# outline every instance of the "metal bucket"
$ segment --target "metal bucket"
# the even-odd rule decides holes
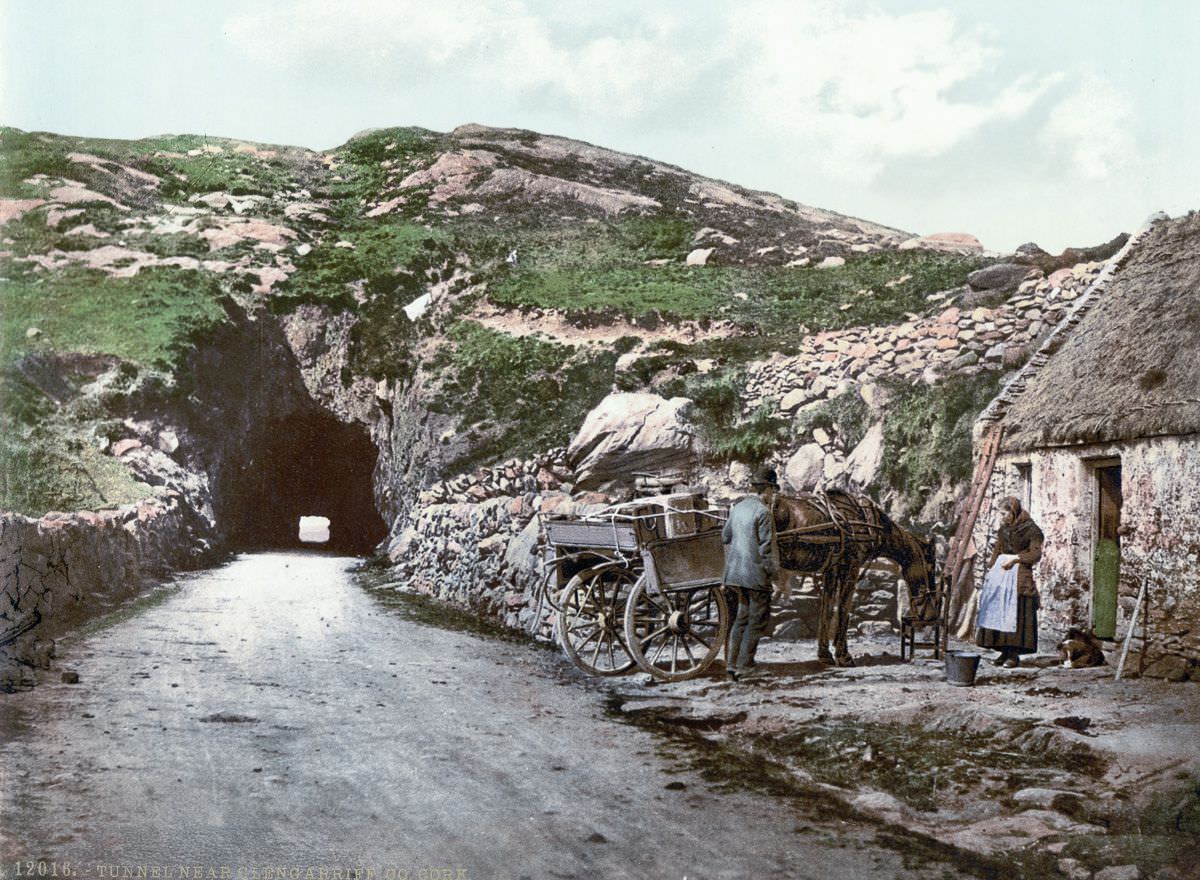
[[[945,661],[947,683],[954,686],[965,687],[973,685],[981,657],[979,653],[964,651],[947,651]]]

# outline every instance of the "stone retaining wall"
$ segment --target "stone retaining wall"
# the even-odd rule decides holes
[[[397,582],[419,592],[475,610],[530,632],[545,633],[548,610],[537,596],[541,574],[537,512],[585,511],[614,500],[597,494],[569,499],[576,479],[561,449],[541,457],[525,462],[514,460],[439,483],[422,492],[414,509],[393,527],[387,554],[396,567]],[[1101,270],[1103,263],[1086,263],[1042,277],[1036,269],[1003,304],[994,308],[950,305],[939,314],[890,327],[854,328],[806,337],[799,355],[758,363],[749,370],[747,393],[752,405],[774,397],[786,413],[836,395],[842,389],[890,375],[917,381],[931,370],[944,374],[1020,365],[1038,338],[1052,329]],[[895,630],[897,622],[896,574],[878,566],[863,572],[850,625],[852,633],[877,634]],[[777,604],[777,638],[805,638],[815,636],[816,594],[801,587],[789,602]],[[970,292],[954,291],[933,296],[945,300],[971,298]]]
[[[207,524],[193,513],[179,494],[169,490],[160,497],[100,512],[50,513],[36,520],[16,514],[0,514],[0,642],[0,684],[8,686],[23,679],[21,664],[46,666],[53,651],[53,638],[139,594],[146,580],[174,569],[196,566],[208,561]]]
[[[778,399],[781,411],[790,414],[804,406],[835,395],[843,382],[869,383],[887,375],[915,381],[932,372],[937,374],[978,372],[984,369],[1020,366],[1032,350],[1032,345],[1059,322],[1100,272],[1104,263],[1085,263],[1044,276],[1023,281],[1011,298],[995,308],[950,305],[935,317],[915,318],[899,325],[855,328],[819,333],[805,338],[797,355],[772,359],[749,368],[747,393],[749,409],[768,399]],[[951,292],[934,298],[970,300],[971,294]]]

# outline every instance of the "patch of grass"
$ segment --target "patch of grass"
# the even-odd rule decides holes
[[[511,456],[529,456],[567,443],[588,412],[609,392],[617,355],[611,351],[580,350],[528,337],[518,338],[494,331],[469,321],[459,321],[446,334],[451,345],[441,351],[430,366],[447,377],[431,408],[438,411],[464,414],[464,424],[473,442],[471,456],[453,463],[450,470],[459,472]]]
[[[801,435],[810,434],[813,430],[820,428],[830,431],[839,437],[844,449],[851,450],[862,440],[870,426],[871,416],[870,408],[854,388],[828,399],[797,417],[794,424],[794,431]]]
[[[631,252],[646,259],[682,259],[686,256],[696,231],[696,223],[689,219],[667,215],[655,215],[634,217],[618,221],[613,227],[619,241]]]
[[[1200,861],[1200,783],[1193,780],[1186,788],[1163,792],[1144,808],[1132,809],[1116,814],[1106,834],[1073,836],[1067,843],[1062,855],[1076,859],[1096,871],[1115,864],[1136,864],[1144,877],[1154,877],[1171,866],[1177,873],[1163,876],[1187,876]]]
[[[683,412],[683,416],[696,427],[698,435],[711,456],[720,461],[736,460],[752,463],[764,460],[787,440],[790,433],[788,423],[778,417],[777,405],[769,401],[762,404],[743,417],[741,391],[745,385],[744,375],[740,369],[727,368],[718,372],[685,376],[678,385],[664,389],[664,393],[679,394],[693,401]]]
[[[330,176],[328,195],[335,201],[334,213],[340,225],[363,223],[362,209],[368,202],[385,200],[392,186],[413,171],[426,166],[438,152],[442,142],[437,133],[416,127],[397,127],[372,131],[354,138],[332,152],[339,164]],[[391,216],[411,219],[425,207],[428,193],[414,189],[404,192],[408,202]]]
[[[69,151],[57,137],[25,132],[9,127],[0,127],[0,193],[12,197],[27,197],[39,195],[39,189],[23,182],[37,174],[45,174],[51,177],[67,176],[75,165],[66,157]]]
[[[921,384],[912,385],[896,380],[882,383],[892,395],[884,425],[884,452],[881,473],[883,480],[911,502],[915,502],[944,482],[956,483],[969,479],[972,471],[971,429],[977,417],[1001,389],[1004,374],[997,370],[970,375],[954,375],[931,386]]]
[[[419,224],[401,223],[354,229],[328,236],[306,255],[295,260],[297,271],[291,275],[272,301],[275,311],[288,311],[303,303],[317,303],[343,309],[355,308],[355,292],[351,285],[361,281],[364,295],[371,298],[407,295],[404,305],[418,294],[412,280],[425,281],[424,271],[446,262],[450,254],[449,237],[443,230],[429,229]]]
[[[61,224],[59,228],[50,227],[47,222],[47,214],[42,210],[34,210],[8,222],[3,228],[4,247],[15,257],[48,254],[51,250],[70,251],[90,250],[108,242],[88,235],[67,235],[68,230],[78,224]],[[19,263],[15,261],[7,264],[12,274],[27,275],[36,270],[33,263]]]
[[[224,294],[215,278],[203,272],[166,267],[145,268],[132,278],[113,278],[96,270],[72,269],[55,275],[6,282],[0,292],[0,357],[8,362],[29,349],[111,354],[126,360],[171,371],[176,364],[179,346],[196,330],[214,324],[225,316],[219,301]],[[32,340],[25,338],[29,327],[39,328],[41,335]]]
[[[184,201],[192,195],[221,191],[239,196],[258,195],[270,198],[280,193],[299,188],[303,184],[294,174],[289,164],[277,158],[266,158],[247,152],[236,152],[233,143],[224,139],[209,139],[203,136],[185,135],[159,139],[97,143],[95,149],[97,153],[156,175],[161,181],[159,192],[165,200]],[[201,155],[189,156],[188,151],[202,150]]]
[[[890,793],[916,809],[928,811],[939,808],[938,791],[969,790],[979,783],[983,771],[1005,779],[1003,784],[1012,790],[1046,783],[1062,766],[1062,759],[1033,752],[998,748],[995,740],[964,731],[931,731],[916,723],[898,724],[851,721],[831,721],[803,725],[799,730],[769,737],[742,737],[750,748],[802,769],[820,781],[848,789],[866,786]],[[1069,760],[1072,770],[1098,776],[1103,770],[1102,762],[1087,763],[1076,757]]]
[[[134,502],[149,495],[150,487],[135,480],[124,465],[103,453],[83,435],[79,427],[52,418],[32,431],[18,432],[6,428],[0,438],[0,509],[37,517],[53,510],[68,511],[91,509]]]
[[[962,285],[967,275],[982,264],[978,259],[915,251],[870,254],[850,260],[844,266],[827,269],[771,267],[689,267],[678,264],[647,266],[632,260],[588,262],[612,249],[595,244],[592,251],[571,251],[542,261],[536,248],[489,290],[489,298],[501,305],[549,308],[565,311],[612,311],[629,318],[642,318],[653,313],[680,319],[723,318],[750,326],[799,334],[866,324],[892,323],[926,310],[928,292]]]

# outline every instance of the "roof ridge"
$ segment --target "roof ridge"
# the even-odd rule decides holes
[[[1006,384],[976,420],[977,429],[981,432],[984,426],[1002,420],[1006,414],[1009,406],[1026,388],[1028,384],[1048,362],[1051,356],[1061,345],[1107,288],[1112,279],[1138,244],[1155,225],[1165,219],[1170,219],[1166,214],[1159,212],[1150,216],[1140,229],[1135,232],[1118,252],[1113,255],[1090,285],[1076,301],[1067,315],[1054,329],[1028,360]]]

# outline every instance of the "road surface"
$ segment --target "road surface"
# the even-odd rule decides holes
[[[904,869],[894,853],[871,845],[872,831],[805,814],[795,805],[747,792],[719,792],[663,754],[664,742],[605,713],[605,683],[582,677],[552,651],[419,623],[353,580],[353,558],[299,552],[243,555],[220,567],[180,578],[164,598],[61,646],[58,667],[80,673],[78,685],[49,679],[33,690],[0,696],[0,845],[4,877],[63,874],[95,880],[129,877],[157,880],[479,880],[486,878],[887,878],[959,876],[944,863]]]

